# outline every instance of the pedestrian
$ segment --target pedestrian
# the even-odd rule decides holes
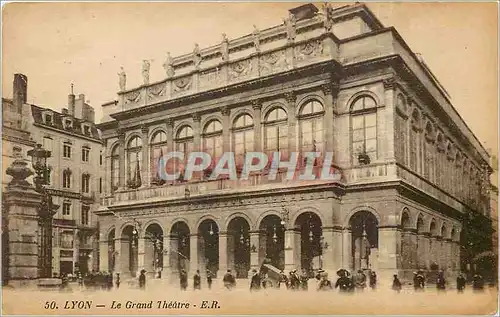
[[[107,287],[108,291],[111,291],[113,287],[113,276],[111,270],[109,273],[108,271],[107,278]]]
[[[458,293],[463,293],[464,290],[466,286],[466,280],[462,272],[461,271],[457,277],[457,289]]]
[[[392,289],[400,293],[400,292],[402,288],[402,284],[399,279],[396,273],[395,275],[394,273],[393,278]]]
[[[120,285],[120,273],[116,273],[115,284],[116,289],[119,289]]]
[[[186,271],[183,268],[180,273],[180,287],[182,291],[185,291],[187,289],[188,283],[188,279]]]
[[[252,272],[253,274],[251,278],[250,289],[250,291],[256,291],[260,290],[261,286],[261,277],[259,273],[258,273],[256,269],[253,269]]]
[[[300,277],[300,282],[301,290],[306,291],[308,290],[308,285],[309,275],[307,273],[306,269],[303,268]]]
[[[362,270],[358,270],[358,272],[355,277],[354,275],[355,288],[359,291],[363,291],[366,286],[366,276],[363,272]]]
[[[377,280],[377,276],[375,271],[371,271],[369,277],[369,285],[374,291],[376,288]]]
[[[200,271],[198,270],[197,269],[196,273],[193,278],[193,289],[196,290],[201,290],[201,280]]]
[[[318,285],[318,291],[325,291],[332,290],[333,288],[331,282],[328,278],[328,274],[327,272],[323,272],[321,275],[319,284]]]
[[[273,283],[272,282],[269,278],[267,273],[264,273],[264,275],[262,281],[262,286],[265,290],[267,288],[271,288],[273,287]]]
[[[290,287],[289,286],[289,282],[288,278],[282,270],[280,273],[280,277],[277,285],[278,286],[276,287],[281,289],[281,285],[285,285],[286,288]]]
[[[146,285],[146,275],[145,277],[146,269],[145,271],[144,269],[140,271],[139,282],[139,288],[141,289],[145,289]]]
[[[212,280],[213,276],[210,270],[207,269],[207,275],[206,277],[207,281],[208,289],[211,289],[212,284]]]
[[[230,269],[228,269],[226,274],[224,275],[223,280],[224,286],[229,290],[233,288],[236,284],[236,282],[234,277],[232,274]]]
[[[342,293],[346,293],[351,291],[352,287],[352,282],[350,278],[348,276],[348,272],[344,269],[342,269],[336,272],[339,277],[336,282],[335,287],[340,289],[338,290]]]
[[[472,286],[474,292],[483,292],[484,290],[484,281],[483,277],[479,274],[475,274],[473,277]]]
[[[446,285],[445,287],[446,281],[444,275],[444,273],[441,269],[438,274],[438,276],[436,282],[436,287],[438,291],[444,291],[446,287]]]
[[[290,289],[293,290],[298,290],[300,285],[300,279],[296,272],[296,269],[294,269],[288,274],[290,275],[289,280]]]

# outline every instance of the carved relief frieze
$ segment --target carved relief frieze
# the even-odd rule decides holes
[[[183,77],[178,79],[173,82],[173,91],[177,93],[185,92],[190,90],[191,89],[192,79],[191,77]]]
[[[142,95],[140,90],[136,90],[128,92],[124,95],[126,104],[133,103],[137,103],[142,99]]]
[[[250,59],[246,60],[244,60],[234,63],[229,66],[228,74],[230,82],[232,80],[243,78],[249,76],[252,72],[252,63]]]
[[[151,99],[156,99],[165,95],[166,93],[166,87],[164,83],[160,83],[149,87],[147,88],[148,98]]]
[[[259,62],[259,70],[261,75],[273,73],[287,70],[289,66],[286,58],[285,51],[277,51],[261,56]]]
[[[208,70],[201,73],[199,77],[199,82],[200,86],[204,87],[205,86],[215,86],[222,83],[221,73],[218,67],[214,69]]]
[[[302,61],[320,56],[323,56],[324,49],[323,46],[323,41],[321,40],[316,40],[312,41],[309,41],[294,48],[295,58],[298,61]]]

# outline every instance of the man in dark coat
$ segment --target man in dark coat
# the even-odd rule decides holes
[[[252,272],[253,274],[251,278],[250,289],[250,291],[255,291],[260,290],[261,286],[261,277],[257,270],[253,269]]]
[[[282,270],[280,273],[280,277],[277,286],[277,288],[281,288],[281,285],[284,284],[287,289],[289,286],[289,282],[288,278]]]
[[[446,281],[444,276],[444,272],[441,270],[438,274],[438,276],[436,282],[436,287],[438,291],[444,291],[446,287]]]
[[[460,273],[457,277],[457,291],[462,294],[466,286],[466,280],[463,274],[464,273]]]
[[[472,286],[474,292],[480,292],[484,291],[484,281],[483,277],[479,274],[475,274],[473,277]]]
[[[318,285],[318,291],[326,291],[331,290],[333,289],[331,281],[328,278],[328,273],[324,272],[322,273],[321,274],[320,281]]]
[[[139,278],[139,288],[141,289],[145,289],[146,283],[146,278],[145,274],[146,272],[145,270],[141,270]]]
[[[115,284],[116,289],[118,289],[120,286],[121,281],[120,280],[120,273],[116,273]]]
[[[196,290],[200,290],[201,288],[201,280],[200,271],[198,270],[197,269],[196,273],[193,278],[193,289]]]
[[[300,284],[301,290],[307,291],[308,290],[308,286],[309,276],[307,273],[306,269],[302,269],[302,272],[300,276]]]
[[[392,289],[398,292],[398,293],[400,292],[402,288],[402,284],[399,279],[396,273],[395,275],[394,273],[393,278]]]
[[[346,293],[351,291],[352,287],[352,282],[350,278],[348,276],[346,271],[345,270],[340,273],[339,272],[339,277],[336,282],[335,287],[335,288],[339,288],[340,292]]]
[[[225,274],[223,278],[223,282],[225,287],[230,290],[231,289],[236,285],[236,282],[234,277],[232,274],[230,269],[228,269],[226,274]]]
[[[289,276],[290,274],[289,281],[290,289],[294,290],[298,290],[299,288],[300,283],[300,279],[296,272],[295,268],[294,270],[290,271]]]
[[[366,286],[366,276],[363,272],[362,270],[358,270],[358,273],[354,276],[355,288],[359,291],[363,291]]]
[[[213,276],[210,270],[207,269],[207,284],[209,289],[211,289],[212,284],[212,280]]]
[[[375,272],[376,271],[371,271],[369,277],[369,286],[374,290],[375,290],[377,282],[377,276]]]
[[[182,291],[185,291],[187,289],[188,283],[188,279],[186,271],[183,268],[180,273],[180,286]]]

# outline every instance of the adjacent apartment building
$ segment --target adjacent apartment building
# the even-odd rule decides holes
[[[167,278],[186,268],[191,275],[197,269],[222,273],[231,268],[238,277],[247,277],[249,269],[258,269],[264,261],[279,269],[325,269],[333,275],[341,267],[351,270],[375,270],[383,281],[390,281],[393,273],[408,279],[417,268],[431,272],[443,269],[451,277],[468,266],[462,260],[461,249],[468,249],[469,240],[491,239],[491,222],[489,218],[488,176],[491,171],[487,152],[454,108],[448,94],[421,58],[411,50],[395,28],[384,26],[364,4],[358,4],[334,8],[327,4],[320,9],[311,4],[290,9],[285,23],[230,40],[223,36],[220,44],[206,48],[195,47],[193,52],[177,57],[166,56],[165,80],[149,83],[149,63],[143,66],[144,85],[127,89],[123,76],[116,100],[102,105],[104,117],[100,127],[105,145],[105,176],[103,205],[98,212],[100,268],[132,275],[143,268],[150,272],[163,270],[162,278]],[[281,152],[283,161],[293,152],[334,152],[334,168],[343,172],[340,180],[307,182],[287,181],[282,170],[273,181],[262,171],[244,181],[224,178],[209,180],[204,174],[195,179],[167,182],[158,178],[159,156],[173,150],[184,152],[203,151],[216,157],[224,152],[235,152],[237,164],[246,152]],[[470,214],[478,225],[464,236]],[[315,167],[322,167],[320,158]]]
[[[97,206],[99,195],[102,190],[102,173],[103,165],[101,136],[95,125],[94,109],[85,100],[85,96],[81,94],[77,97],[71,93],[68,97],[68,105],[59,112],[52,109],[38,105],[28,104],[25,97],[21,102],[16,102],[18,96],[27,96],[27,76],[20,74],[16,74],[14,80],[14,101],[3,99],[3,105],[7,104],[12,109],[10,118],[16,118],[15,113],[23,113],[20,132],[29,135],[30,142],[21,151],[24,158],[28,149],[38,143],[51,153],[51,157],[47,161],[49,170],[46,188],[52,196],[53,202],[60,206],[53,218],[53,254],[52,271],[58,274],[90,271],[98,268],[98,257],[96,245],[97,223],[93,212]],[[4,130],[9,128],[4,121]],[[4,160],[4,170],[7,168]]]

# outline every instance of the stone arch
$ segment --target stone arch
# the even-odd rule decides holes
[[[104,234],[105,234],[106,239],[106,241],[113,230],[114,230],[115,237],[116,235],[116,231],[117,233],[115,226],[116,225],[113,225],[111,226],[106,230]]]
[[[408,108],[407,101],[403,93],[399,92],[397,95],[396,100],[396,106],[406,115],[408,112]]]
[[[169,228],[168,232],[171,232],[172,229],[175,224],[179,222],[183,222],[187,225],[190,232],[193,232],[192,224],[187,218],[181,217],[175,217],[177,218],[173,218],[169,223],[168,228]]]
[[[211,220],[215,222],[215,223],[221,232],[221,224],[217,217],[216,217],[212,214],[204,214],[204,215],[200,217],[197,221],[195,225],[196,230],[198,230],[199,227],[203,221],[207,220]]]
[[[287,108],[286,104],[280,101],[273,101],[271,102],[266,104],[262,109],[262,122],[265,122],[265,119],[269,113],[270,112],[275,109],[278,108],[280,108],[284,110],[287,116],[289,116],[288,106]]]
[[[448,239],[449,237],[449,235],[446,222],[443,221],[441,225],[440,232],[440,236],[445,239]]]
[[[247,221],[250,227],[250,230],[258,230],[258,227],[255,227],[261,222],[256,222],[252,219],[246,214],[241,212],[234,212],[227,216],[224,222],[224,226],[220,228],[222,232],[222,229],[227,232],[229,224],[230,224],[231,220],[232,220],[237,217],[241,217]]]
[[[313,93],[314,94],[309,94],[303,97],[296,101],[295,106],[295,115],[298,116],[303,106],[309,102],[314,101],[316,101],[320,103],[326,112],[325,107],[325,100],[321,95]]]
[[[376,105],[376,107],[378,107],[382,104],[377,94],[370,90],[364,90],[356,93],[351,96],[346,103],[346,108],[350,113],[353,104],[358,98],[363,97],[365,96],[370,97],[375,101]]]
[[[423,214],[424,213],[419,212],[417,215],[417,217],[415,219],[415,228],[417,231],[417,233],[421,233],[426,232],[425,229],[425,218]]]
[[[161,222],[160,222],[156,219],[151,219],[145,222],[145,223],[141,225],[141,236],[145,237],[144,236],[147,229],[150,225],[154,224],[158,225],[161,229],[163,233],[167,232]]]
[[[296,223],[298,218],[303,214],[309,212],[316,214],[320,220],[322,224],[322,226],[326,226],[330,224],[322,213],[317,208],[313,207],[304,207],[297,210],[291,215],[290,220],[290,224],[294,224]]]
[[[438,232],[437,230],[438,230],[437,220],[435,218],[431,218],[429,222],[428,232],[432,235],[430,236],[436,236]]]
[[[229,123],[230,121],[230,127],[232,128],[237,118],[238,118],[242,115],[247,114],[254,120],[254,112],[251,106],[246,106],[242,107],[232,110],[230,114],[230,118]]]
[[[200,124],[201,129],[200,133],[202,133],[204,130],[207,124],[212,121],[215,120],[219,121],[222,125],[223,119],[223,117],[221,113],[219,112],[215,113],[213,113],[203,116],[202,116]]]
[[[348,213],[346,215],[343,222],[343,226],[347,228],[348,227],[350,226],[349,222],[354,214],[361,211],[366,211],[372,213],[375,217],[377,221],[379,226],[384,225],[381,218],[379,213],[372,207],[370,206],[358,206],[354,208]]]
[[[409,209],[406,207],[404,207],[401,213],[401,221],[400,225],[402,229],[408,229],[411,227],[411,223],[412,223]]]
[[[120,233],[119,234],[120,239],[123,235],[123,232],[127,226],[130,226],[135,227],[135,225],[133,221],[127,221],[123,223],[122,223],[117,231],[115,231],[115,235],[116,234]],[[138,233],[141,233],[141,230],[138,230]]]
[[[450,239],[452,239],[452,241],[457,241],[460,239],[457,239],[458,234],[457,234],[458,232],[454,226],[451,228],[450,235]]]
[[[156,133],[160,132],[164,132],[168,136],[167,132],[165,128],[161,126],[157,126],[149,132],[148,137],[148,144],[152,144],[153,138],[156,134]]]
[[[177,139],[177,136],[181,129],[187,126],[191,128],[193,131],[193,138],[194,136],[194,131],[192,121],[190,120],[185,119],[176,123],[174,128],[173,137],[174,140]]]
[[[128,145],[131,140],[136,137],[138,137],[141,141],[141,143],[144,143],[144,141],[140,132],[134,131],[127,135],[127,136],[125,140],[125,144],[124,144],[126,149],[128,149]]]
[[[113,152],[114,149],[117,148],[119,149],[120,145],[120,141],[119,140],[115,140],[107,149],[107,153],[106,153],[107,155],[105,156],[110,157],[112,156]]]

